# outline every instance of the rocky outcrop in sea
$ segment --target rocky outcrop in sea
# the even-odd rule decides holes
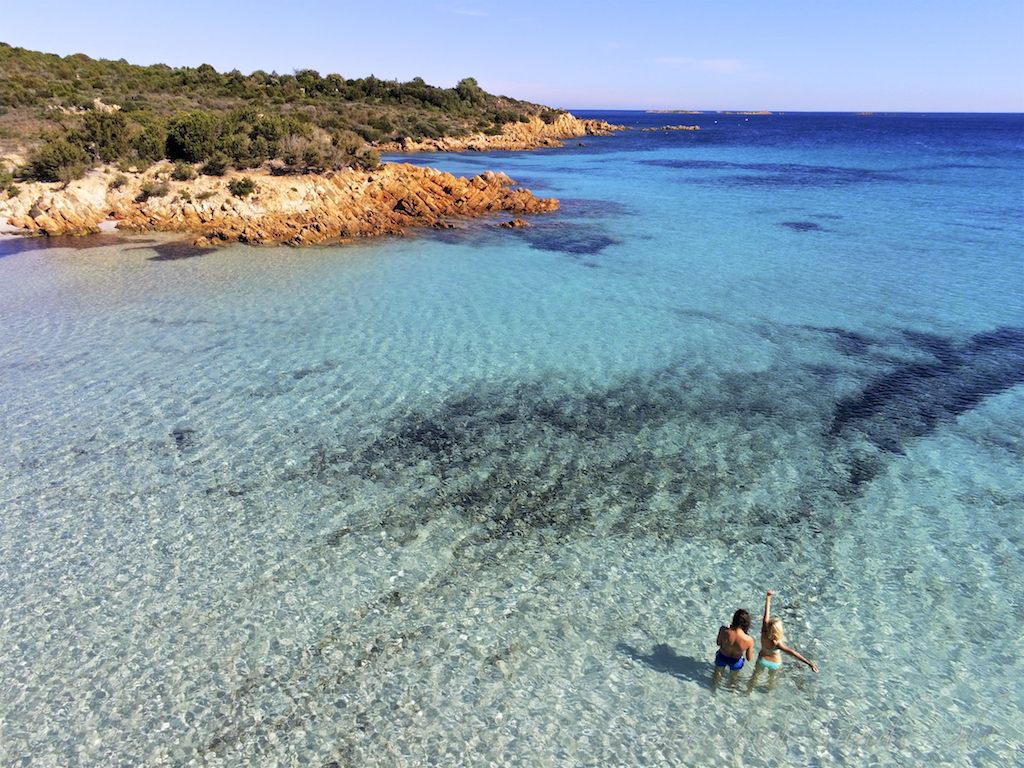
[[[7,230],[33,234],[60,235],[93,233],[112,226],[127,232],[179,232],[194,235],[200,245],[228,242],[307,245],[344,238],[403,233],[410,226],[448,226],[447,219],[503,212],[519,215],[557,210],[558,200],[538,198],[503,174],[490,172],[468,179],[430,168],[388,163],[371,172],[351,169],[318,175],[282,176],[250,171],[223,177],[200,177],[186,181],[172,180],[172,165],[162,164],[137,174],[124,174],[110,168],[91,171],[85,178],[67,184],[30,183],[19,185],[19,193],[14,198],[0,199],[0,222],[8,221]],[[255,190],[242,198],[231,193],[230,182],[248,175],[255,183]]]

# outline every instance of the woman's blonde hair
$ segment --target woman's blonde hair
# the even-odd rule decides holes
[[[770,637],[773,642],[778,643],[783,639],[784,632],[781,620],[773,617],[768,620],[765,634]]]

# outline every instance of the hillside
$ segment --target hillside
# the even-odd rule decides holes
[[[205,63],[197,67],[137,66],[124,61],[94,60],[81,53],[63,57],[0,44],[0,174],[7,170],[4,186],[14,174],[42,181],[69,181],[98,163],[117,164],[125,170],[167,160],[196,165],[201,172],[216,175],[232,168],[242,171],[275,160],[278,173],[322,172],[345,167],[373,168],[378,162],[372,143],[396,145],[435,139],[502,134],[507,123],[556,122],[563,112],[484,92],[473,78],[465,78],[451,90],[430,86],[418,77],[404,84],[370,77],[351,79],[306,69],[291,74],[219,72]]]

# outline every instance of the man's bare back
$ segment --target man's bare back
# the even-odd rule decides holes
[[[717,643],[723,655],[735,659],[744,658],[748,661],[753,659],[754,639],[740,628],[733,629],[723,626],[718,631]]]
[[[735,612],[730,627],[723,626],[719,629],[716,642],[719,647],[715,657],[715,666],[712,681],[712,687],[716,686],[724,668],[731,669],[731,679],[734,683],[737,676],[745,661],[752,661],[754,641],[748,633],[751,622],[750,616],[747,611],[740,609]]]

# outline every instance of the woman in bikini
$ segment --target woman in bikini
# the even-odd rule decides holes
[[[819,668],[799,653],[783,644],[782,640],[784,634],[781,620],[770,616],[770,608],[771,598],[776,593],[772,590],[767,593],[764,615],[761,628],[761,645],[754,674],[749,685],[753,688],[762,669],[767,667],[770,677],[770,689],[776,673],[782,666],[782,653],[789,654],[810,667],[813,672],[817,673]]]

